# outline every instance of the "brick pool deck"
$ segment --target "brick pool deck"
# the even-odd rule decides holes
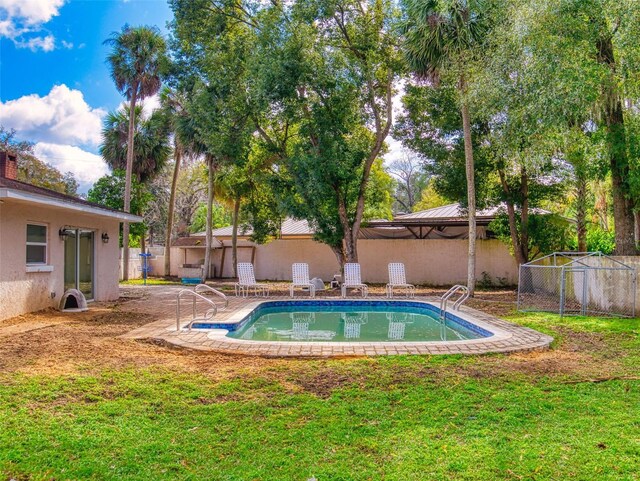
[[[133,295],[134,299],[125,302],[127,311],[145,314],[157,320],[127,333],[121,337],[131,339],[142,339],[159,341],[180,347],[197,350],[268,357],[344,357],[349,356],[463,354],[505,353],[546,349],[554,339],[550,336],[500,319],[477,310],[464,306],[456,314],[497,334],[489,338],[463,341],[416,342],[400,341],[378,342],[311,342],[279,341],[255,341],[227,338],[223,330],[176,330],[176,294],[185,287],[179,286],[129,286],[123,290],[125,295]],[[241,316],[258,302],[264,300],[289,300],[288,296],[271,296],[267,298],[240,298],[230,295],[228,309],[218,313],[215,319],[216,323],[230,321]],[[416,296],[415,301],[440,302],[438,298]],[[185,303],[182,325],[188,323],[189,303]],[[337,300],[335,296],[325,297],[320,294],[315,298]],[[368,300],[388,300],[383,297],[369,296]],[[349,296],[349,300],[357,300],[358,296]],[[296,297],[297,301],[309,297]],[[204,306],[200,306],[200,311],[204,310]]]

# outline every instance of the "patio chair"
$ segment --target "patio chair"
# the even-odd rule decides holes
[[[389,282],[386,286],[387,298],[393,298],[394,292],[394,288],[405,289],[407,297],[413,298],[415,294],[415,286],[407,283],[406,278],[405,267],[403,263],[388,263]]]
[[[345,298],[347,293],[348,288],[356,289],[360,289],[363,297],[367,297],[368,293],[368,286],[361,281],[361,272],[359,263],[346,263],[344,266],[344,281],[342,285],[342,297]]]
[[[238,281],[234,286],[236,296],[240,295],[243,297],[247,297],[253,288],[253,292],[256,296],[261,295],[267,297],[269,294],[269,285],[257,283],[255,277],[253,263],[237,263],[238,277]]]
[[[315,285],[310,282],[309,275],[309,267],[307,263],[293,263],[292,266],[292,282],[290,286],[290,295],[293,299],[294,295],[294,289],[297,287],[304,288],[308,288],[311,298],[315,298]]]

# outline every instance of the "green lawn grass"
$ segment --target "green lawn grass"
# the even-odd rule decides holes
[[[636,380],[640,358],[640,322],[634,319],[564,318],[539,314],[512,316],[511,320],[556,335],[556,350],[586,335],[595,344],[588,357],[595,366],[581,366],[574,372],[532,372],[512,367],[529,362],[500,355],[476,357],[406,357],[282,363],[274,367],[243,369],[223,381],[175,369],[145,368],[104,371],[85,375],[43,377],[20,374],[0,374],[0,474],[9,479],[250,480],[430,480],[640,480],[640,382]],[[614,366],[607,381],[584,383],[602,362]]]

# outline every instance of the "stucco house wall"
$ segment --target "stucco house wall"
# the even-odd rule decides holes
[[[468,241],[461,239],[360,239],[358,243],[359,261],[362,267],[363,282],[388,283],[388,262],[405,262],[408,282],[438,286],[460,283],[466,284]],[[285,240],[275,240],[267,244],[255,246],[254,264],[257,278],[264,280],[291,280],[291,264],[297,262],[309,263],[310,276],[330,281],[340,270],[336,257],[328,246],[309,239],[289,239]],[[518,271],[516,261],[510,254],[507,246],[497,239],[477,240],[477,277],[482,280],[484,272],[495,285],[517,285]],[[204,257],[204,248],[183,248],[173,247],[171,257],[171,275],[178,275],[178,266],[184,263],[199,263]],[[232,277],[231,249],[227,249],[222,277]],[[238,262],[251,262],[252,248],[241,248],[238,252]],[[223,249],[215,249],[212,253],[212,262],[218,274]],[[253,246],[249,241],[239,241],[240,246]],[[158,255],[157,261],[161,266],[164,258]]]
[[[118,299],[118,240],[119,220],[71,211],[62,208],[20,203],[7,199],[0,202],[0,320],[33,311],[50,307],[57,307],[64,290],[64,242],[58,235],[59,229],[66,226],[95,230],[94,243],[94,297],[98,302]],[[26,259],[26,224],[35,222],[47,225],[47,265],[52,267],[51,272],[27,272]],[[102,242],[101,235],[106,232],[111,240],[107,243]]]

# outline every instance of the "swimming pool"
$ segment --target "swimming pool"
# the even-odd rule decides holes
[[[247,313],[242,313],[242,317],[222,323],[194,323],[193,329],[225,329],[227,338],[248,341],[331,343],[358,342],[368,343],[375,342],[443,342],[476,340],[492,337],[494,333],[458,315],[448,312],[445,321],[441,320],[438,306],[425,302],[372,300],[366,301],[328,300],[302,301],[268,301],[260,303]]]

